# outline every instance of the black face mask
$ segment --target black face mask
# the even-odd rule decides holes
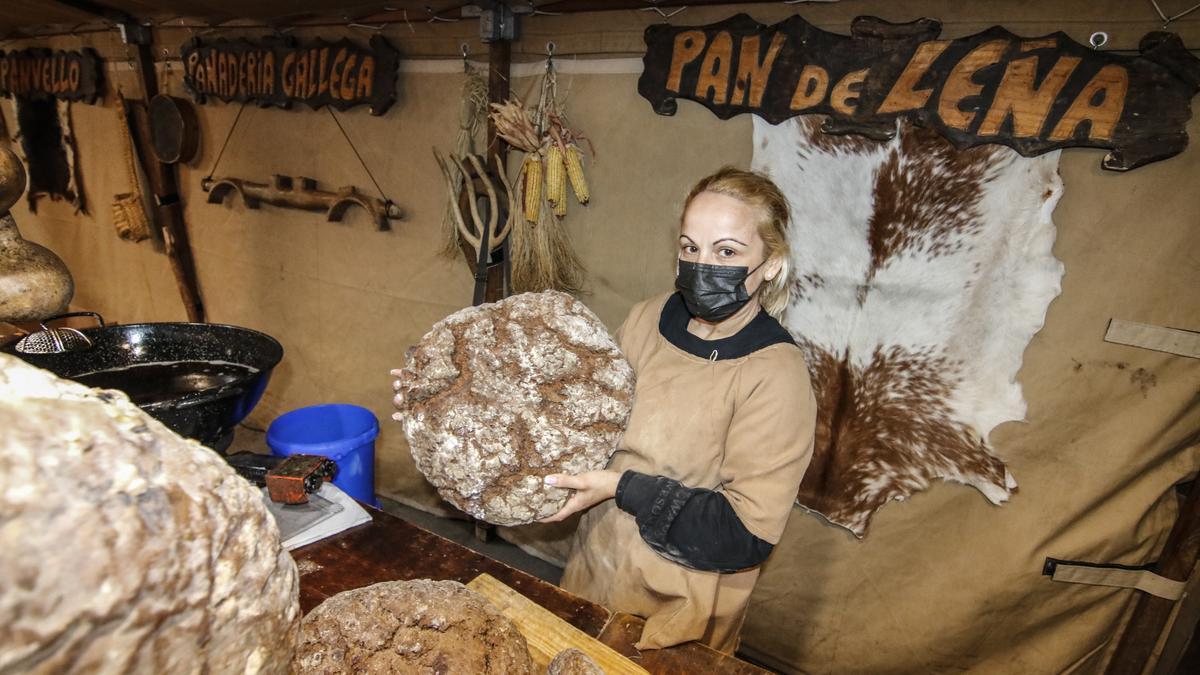
[[[764,264],[765,260],[752,270],[744,266],[729,266],[705,264],[679,260],[675,287],[680,293],[690,313],[696,318],[710,322],[718,322],[732,315],[745,306],[751,297],[745,286],[746,279]]]

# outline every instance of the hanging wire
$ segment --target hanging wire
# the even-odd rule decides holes
[[[531,10],[530,15],[533,16],[539,15],[554,16],[562,16],[563,12],[556,12],[546,11],[539,9],[533,0],[527,0]]]
[[[1197,4],[1175,15],[1168,17],[1163,11],[1156,0],[1150,0],[1151,3],[1159,16],[1163,21],[1162,28],[1166,28],[1171,23],[1200,9],[1200,3]]]
[[[660,15],[665,23],[671,18],[687,10],[688,6],[683,6],[669,13],[665,12],[655,4],[649,7],[637,8],[641,11],[653,11]]]
[[[207,174],[206,178],[212,179],[221,159],[244,110],[247,102],[243,101],[241,105],[218,153],[213,165]]]
[[[460,21],[460,19],[452,19],[439,16],[437,12],[436,13],[431,6],[427,5],[424,8],[430,17],[427,22],[428,23],[442,22],[449,23],[456,23]]]
[[[335,122],[340,131],[362,166],[370,178],[387,205],[394,203],[386,196],[379,183],[363,159],[357,148],[348,135],[332,107],[327,107],[328,112]]]

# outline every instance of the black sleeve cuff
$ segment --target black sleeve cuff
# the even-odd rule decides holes
[[[666,558],[690,568],[705,571],[730,572],[757,566],[767,558],[774,547],[748,531],[724,496],[714,491],[688,487],[673,479],[626,470],[619,480],[614,499],[618,508],[634,516],[643,540],[655,551]]]
[[[647,475],[627,469],[622,475],[618,483],[615,496],[616,505],[622,510],[636,516],[651,505],[659,488],[657,477]]]

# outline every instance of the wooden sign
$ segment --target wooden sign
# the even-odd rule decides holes
[[[18,51],[0,52],[0,95],[30,99],[56,99],[93,102],[102,94],[102,71],[98,54],[89,48],[79,51],[54,51],[43,48],[31,48]]]
[[[644,32],[647,49],[638,89],[659,114],[674,115],[677,97],[700,102],[722,119],[751,112],[774,124],[799,114],[828,114],[823,132],[861,134],[881,140],[894,136],[898,117],[937,129],[959,148],[999,142],[1029,157],[1057,148],[1079,146],[1110,149],[1102,164],[1107,169],[1126,170],[1178,154],[1188,145],[1185,125],[1191,114],[1190,101],[1200,86],[1200,60],[1188,53],[1175,33],[1151,32],[1141,40],[1139,56],[1124,56],[1092,50],[1060,32],[1037,38],[1022,38],[998,26],[957,40],[938,40],[942,25],[929,19],[896,25],[871,16],[854,20],[850,37],[824,32],[797,16],[768,27],[741,13],[720,23],[697,27],[652,25]]]
[[[204,104],[210,95],[223,101],[253,102],[287,108],[296,102],[302,102],[315,109],[328,104],[342,110],[358,105],[369,104],[373,115],[382,115],[395,99],[399,54],[381,36],[371,38],[369,49],[360,48],[345,39],[333,43],[319,40],[303,47],[290,40],[267,38],[257,42],[220,39],[207,44],[198,38],[182,47],[185,85],[196,100]]]

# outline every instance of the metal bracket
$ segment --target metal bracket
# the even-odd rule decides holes
[[[480,40],[486,43],[498,41],[512,41],[518,38],[518,29],[517,18],[513,11],[508,5],[501,3],[496,3],[491,7],[481,9],[479,16]]]
[[[152,44],[151,26],[140,24],[132,21],[117,23],[121,39],[124,44],[145,45]]]

